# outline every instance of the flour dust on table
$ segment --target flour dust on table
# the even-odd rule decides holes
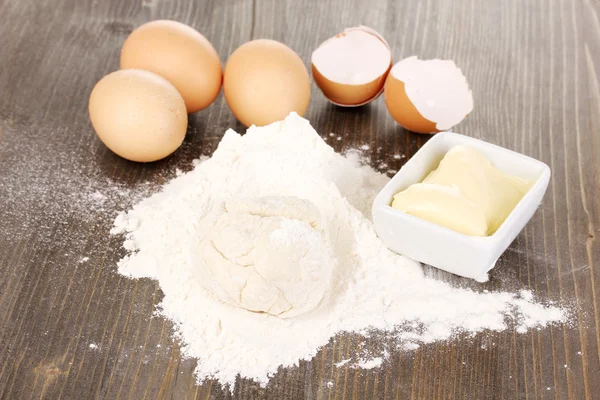
[[[379,331],[395,338],[398,348],[415,348],[419,343],[450,339],[460,332],[475,333],[486,329],[498,331],[513,327],[523,330],[565,321],[567,312],[553,305],[536,303],[531,292],[510,292],[478,293],[426,277],[418,263],[388,250],[375,234],[370,218],[372,199],[387,181],[387,177],[360,163],[354,152],[345,158],[327,145],[306,120],[292,113],[285,120],[263,127],[251,127],[243,137],[232,130],[227,131],[214,155],[165,185],[160,193],[152,195],[117,217],[112,233],[125,235],[124,247],[131,252],[118,263],[119,273],[135,278],[150,278],[158,281],[165,295],[158,312],[173,321],[185,356],[198,359],[196,371],[198,382],[213,378],[232,389],[238,376],[266,384],[279,367],[298,365],[298,361],[310,359],[338,332]],[[385,361],[385,354],[373,355],[374,362],[359,362],[356,367],[373,368]]]

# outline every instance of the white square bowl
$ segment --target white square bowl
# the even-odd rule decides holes
[[[418,261],[461,276],[483,281],[487,279],[487,272],[494,267],[497,260],[528,222],[541,202],[548,185],[551,173],[549,167],[544,163],[529,157],[489,143],[456,133],[442,132],[432,137],[401,169],[379,193],[375,199],[372,210],[374,226],[379,237],[389,249]],[[422,181],[428,173],[437,168],[441,160],[448,151],[456,145],[464,145],[476,149],[486,156],[496,167],[506,173],[535,181],[533,185],[494,234],[487,237],[477,237],[465,235],[390,207],[393,196],[413,184]]]

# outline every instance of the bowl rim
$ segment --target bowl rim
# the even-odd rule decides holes
[[[444,131],[434,135],[408,160],[378,193],[373,202],[373,207],[384,207],[385,211],[396,217],[408,219],[412,223],[423,224],[429,229],[441,229],[447,234],[452,235],[461,240],[467,239],[485,244],[490,244],[501,241],[504,237],[508,235],[511,228],[525,213],[532,198],[538,193],[545,190],[551,177],[551,170],[547,164],[534,158],[486,141],[450,131]],[[502,152],[513,158],[519,158],[532,165],[536,166],[540,171],[533,184],[505,219],[500,226],[492,235],[484,236],[475,236],[467,235],[418,217],[393,208],[389,202],[384,201],[383,197],[397,181],[403,178],[403,170],[422,161],[430,148],[434,148],[437,143],[448,138],[454,139],[465,144],[474,144],[477,149],[486,148],[491,151]],[[496,167],[502,170],[503,168],[494,163]],[[411,185],[420,181],[409,183]]]

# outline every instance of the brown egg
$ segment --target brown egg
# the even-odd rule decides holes
[[[218,95],[222,82],[222,70],[219,57],[216,51],[209,41],[197,31],[189,26],[175,21],[165,20],[157,20],[145,24],[134,30],[126,40],[121,51],[121,69],[144,69],[158,74],[170,81],[177,89],[184,99],[189,114],[204,109],[213,102]]]
[[[375,31],[365,26],[360,26],[347,29],[322,43],[312,54],[312,72],[315,82],[328,100],[337,105],[347,107],[353,107],[366,104],[378,97],[382,92],[386,78],[392,65],[391,51],[385,39]]]
[[[390,114],[401,126],[410,131],[421,133],[436,133],[440,131],[436,129],[436,124],[424,118],[415,107],[406,94],[404,82],[396,79],[390,75],[385,83],[384,92],[385,104]]]
[[[247,126],[255,125],[262,126],[284,119],[290,112],[295,112],[302,116],[308,108],[310,97],[310,82],[308,72],[301,59],[293,50],[281,43],[273,40],[260,39],[248,42],[236,49],[227,62],[224,74],[224,94],[228,105],[233,113],[240,122]]]
[[[161,159],[169,155],[179,147],[184,139],[187,127],[187,114],[184,100],[174,86],[159,75],[143,70],[128,69],[114,72],[101,79],[92,90],[89,101],[89,113],[92,124],[99,138],[107,147],[120,156],[132,161],[149,162]]]

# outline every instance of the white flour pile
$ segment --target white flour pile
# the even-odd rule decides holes
[[[160,313],[174,321],[186,356],[198,358],[197,379],[214,378],[232,387],[238,374],[265,384],[278,367],[295,365],[301,359],[309,359],[339,331],[388,330],[401,348],[412,348],[421,342],[448,339],[458,332],[477,332],[485,329],[502,330],[514,325],[520,330],[565,320],[562,309],[534,303],[531,293],[477,293],[424,277],[419,264],[389,251],[376,236],[369,218],[372,199],[388,178],[359,163],[357,157],[344,157],[336,153],[319,137],[306,120],[292,113],[285,121],[262,128],[251,128],[243,137],[229,129],[213,157],[166,184],[161,192],[144,200],[116,219],[113,233],[126,233],[125,248],[132,252],[119,263],[119,273],[136,278],[146,277],[158,280],[164,295]],[[357,365],[366,368],[378,366],[384,359],[377,357]]]

